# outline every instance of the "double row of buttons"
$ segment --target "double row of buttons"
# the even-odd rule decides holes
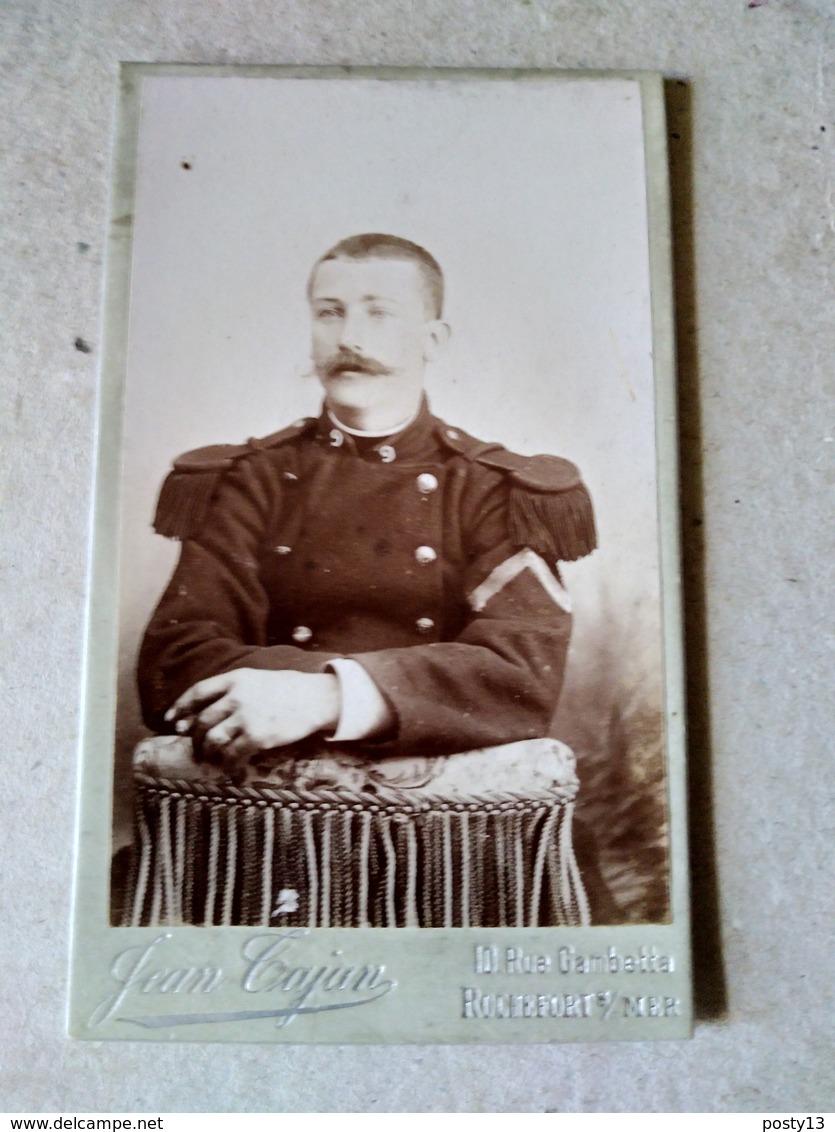
[[[427,495],[434,493],[439,485],[437,477],[433,473],[426,472],[418,474],[415,484],[420,494]],[[428,565],[437,561],[437,552],[430,546],[424,545],[416,548],[413,556],[420,565]],[[313,631],[309,626],[299,625],[292,630],[291,635],[293,641],[300,645],[307,645],[313,639]],[[435,627],[435,621],[429,617],[419,617],[414,624],[420,634],[430,633]],[[392,462],[396,457],[396,451],[389,445],[382,445],[379,452],[382,462]],[[331,445],[338,447],[344,442],[343,434],[338,429],[333,429],[330,434]],[[281,545],[274,548],[276,554],[285,555],[292,553],[291,546]],[[286,478],[298,478],[291,473],[286,473]]]
[[[414,552],[414,556],[417,562],[422,565],[427,565],[437,561],[437,552],[431,546],[418,546]],[[279,545],[273,548],[275,553],[281,556],[285,556],[292,553],[292,547],[285,545]]]
[[[438,479],[431,473],[422,473],[416,477],[416,487],[421,494],[429,495],[438,489]],[[431,564],[437,560],[437,552],[430,546],[424,545],[415,549],[414,556],[418,563],[422,565]],[[289,555],[292,551],[292,547],[285,545],[279,545],[274,548],[274,552],[279,555]],[[298,478],[292,473],[287,472],[284,476],[294,479]]]
[[[428,495],[434,493],[437,489],[439,485],[438,479],[434,474],[426,472],[427,473],[420,473],[416,478],[415,485],[419,493],[423,495]],[[283,478],[290,482],[298,481],[298,476],[293,472],[289,470],[285,470],[282,474]],[[382,450],[388,446],[383,446],[380,450],[382,454]]]
[[[313,639],[313,631],[310,627],[303,625],[299,625],[292,630],[291,635],[293,641],[300,645],[306,645]],[[435,623],[433,619],[428,617],[421,617],[416,620],[415,626],[419,633],[424,634],[431,632],[435,628]]]

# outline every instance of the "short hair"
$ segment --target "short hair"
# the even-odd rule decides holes
[[[320,257],[313,266],[308,283],[308,296],[311,291],[313,278],[318,267],[324,262],[342,258],[358,260],[373,259],[402,260],[415,263],[421,272],[429,305],[436,319],[442,316],[444,297],[444,282],[442,270],[433,256],[421,246],[404,238],[382,233],[366,233],[349,237],[338,242]]]

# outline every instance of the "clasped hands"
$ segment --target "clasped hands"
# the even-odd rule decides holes
[[[241,668],[200,681],[183,693],[165,715],[166,722],[174,723],[176,733],[191,736],[196,757],[221,762],[227,766],[241,765],[258,752],[292,744],[320,731],[332,730],[337,726],[340,710],[339,680],[334,674]]]

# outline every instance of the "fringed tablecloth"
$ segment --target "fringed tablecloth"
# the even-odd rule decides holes
[[[316,758],[284,758],[248,768],[243,780],[231,780],[222,770],[193,761],[189,739],[159,737],[142,742],[135,752],[136,836],[122,916],[123,925],[209,925],[415,927],[575,925],[588,923],[588,905],[572,847],[571,824],[577,782],[572,751],[554,739],[539,739],[441,757],[371,759],[330,749]]]

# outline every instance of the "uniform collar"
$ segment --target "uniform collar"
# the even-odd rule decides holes
[[[428,401],[424,394],[420,408],[415,418],[402,428],[386,436],[360,437],[364,460],[386,463],[414,462],[425,458],[437,450],[437,442],[434,435],[437,421],[430,412]],[[338,450],[359,453],[354,436],[332,420],[324,405],[315,429],[317,440]]]
[[[329,408],[325,410],[333,426],[362,442],[367,441],[388,439],[391,435],[402,433],[414,423],[419,413],[419,409],[394,429],[386,429],[374,432],[364,431],[352,428],[342,423]]]

